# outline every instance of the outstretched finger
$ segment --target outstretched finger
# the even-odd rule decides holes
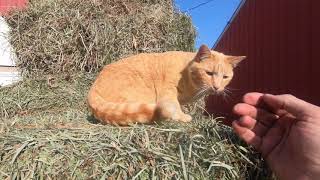
[[[243,116],[237,121],[238,125],[239,125],[250,130],[256,134],[257,136],[262,137],[267,133],[270,128],[270,126],[266,126],[266,125],[256,120],[249,116]]]
[[[272,125],[273,124],[275,120],[279,118],[279,116],[269,112],[263,109],[258,108],[248,104],[242,103],[238,103],[240,104],[235,105],[233,109],[233,112],[238,115],[243,116],[249,116],[263,124],[268,127]]]
[[[253,93],[248,93],[243,96],[243,102],[245,103],[259,108],[262,109],[267,112],[273,113],[275,112],[273,108],[269,106],[266,102],[263,101],[263,98],[265,94],[260,93],[256,92],[251,92]],[[286,113],[285,111],[284,113]]]
[[[261,101],[261,99],[264,94],[256,92],[250,92],[252,93],[248,93],[243,96],[243,102],[247,104],[249,104],[255,106],[259,105]]]
[[[267,94],[263,96],[262,97],[263,101],[275,110],[284,110],[297,117],[310,116],[312,116],[319,113],[320,108],[316,106],[306,102],[291,95],[275,95]]]
[[[260,137],[254,132],[248,128],[241,125],[240,125],[238,121],[233,121],[232,126],[237,135],[248,144],[253,146],[253,147],[259,151],[262,141],[261,137]]]

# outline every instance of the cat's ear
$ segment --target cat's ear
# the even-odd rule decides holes
[[[200,62],[205,59],[210,57],[211,56],[211,52],[209,48],[205,45],[201,45],[194,59],[195,62]]]
[[[242,61],[247,58],[245,57],[247,56],[229,56],[228,59],[229,62],[233,67],[234,68]]]

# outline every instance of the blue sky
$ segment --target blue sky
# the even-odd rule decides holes
[[[213,0],[208,2],[210,0],[175,0],[177,6],[182,12],[186,11],[192,18],[193,23],[197,30],[198,34],[196,42],[196,48],[198,48],[201,44],[205,44],[209,46],[209,47],[213,47],[214,43],[222,32],[227,23],[230,19],[238,6],[241,0]],[[207,2],[208,3],[195,9],[188,11],[187,10],[200,4]]]

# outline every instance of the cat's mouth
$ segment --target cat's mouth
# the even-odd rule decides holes
[[[212,89],[210,93],[212,94],[210,95],[218,96],[223,98],[223,100],[228,101],[232,100],[232,93],[230,89],[226,87],[216,90]]]
[[[197,93],[196,93],[192,99],[192,101],[196,101],[204,97],[211,95],[216,95],[221,96],[219,95],[224,95],[225,91],[225,89],[221,88],[216,88],[209,86],[203,86],[203,87],[199,89]]]
[[[224,92],[224,89],[217,89],[219,90],[215,90],[214,92],[220,94]]]
[[[225,93],[225,89],[223,88],[217,88],[211,87],[209,93],[211,95],[223,95]]]

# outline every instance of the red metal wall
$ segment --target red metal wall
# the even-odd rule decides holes
[[[8,13],[12,8],[24,8],[26,6],[27,2],[27,0],[0,0],[0,15],[4,15]]]
[[[230,113],[233,105],[241,100],[242,95],[247,92],[255,91],[276,94],[289,93],[320,106],[320,0],[247,0],[231,23],[214,49],[232,55],[246,55],[247,59],[241,63],[235,71],[235,76],[229,87],[233,89],[231,100],[225,101],[218,97],[210,97],[207,102],[207,108],[209,112],[218,114],[225,115]]]

